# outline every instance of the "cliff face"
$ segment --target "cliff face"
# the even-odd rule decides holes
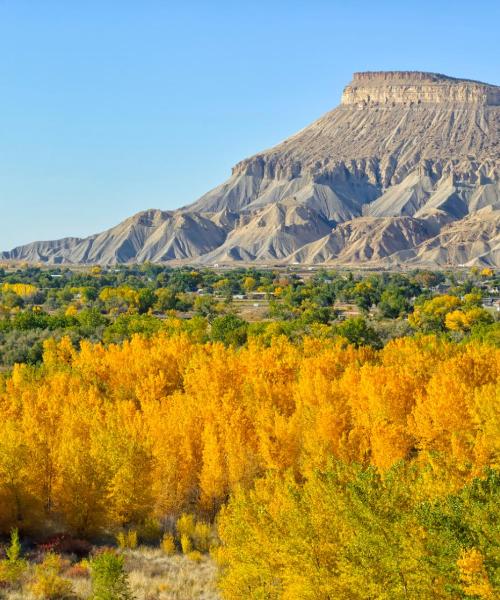
[[[470,105],[495,106],[500,105],[500,91],[498,87],[474,81],[456,79],[439,74],[421,72],[399,71],[389,72],[365,72],[355,73],[352,81],[344,90],[342,97],[342,105],[363,108],[367,106],[389,106],[397,104],[411,105],[424,103],[449,105],[451,103]]]
[[[276,146],[239,162],[226,182],[201,197],[196,203],[174,212],[129,220],[110,231],[84,240],[34,244],[5,253],[3,257],[54,262],[129,262],[145,260],[202,262],[206,264],[237,261],[331,263],[346,264],[358,262],[393,264],[406,261],[452,265],[454,261],[496,264],[500,261],[500,251],[487,240],[494,238],[500,211],[500,87],[431,73],[401,71],[356,73],[345,88],[340,105],[301,131]],[[471,222],[484,243],[475,245],[467,236],[460,236],[461,223],[468,228]],[[436,251],[440,239],[447,251]]]
[[[406,72],[354,73],[353,81],[344,88],[341,105],[300,132],[272,149],[240,162],[233,168],[233,175],[246,175],[269,179],[290,179],[301,176],[310,176],[316,179],[341,177],[347,172],[355,178],[365,177],[373,184],[384,188],[398,183],[414,168],[419,167],[428,174],[440,177],[452,174],[459,180],[477,181],[481,177],[496,178],[498,174],[500,126],[500,87],[435,74]]]

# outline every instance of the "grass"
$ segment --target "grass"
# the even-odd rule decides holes
[[[140,547],[136,549],[124,551],[126,557],[125,566],[133,595],[136,600],[220,600],[215,584],[216,574],[216,567],[208,555],[201,555],[201,559],[196,561],[180,554],[168,556],[158,548]],[[61,576],[69,579],[72,583],[75,599],[88,599],[91,595],[90,579],[88,575],[80,576],[72,575],[71,567],[67,572],[62,571]],[[29,591],[29,584],[25,584],[21,590],[0,590],[0,597],[6,600],[36,600],[35,596]],[[34,565],[30,564],[26,580],[30,579],[34,572]]]
[[[194,561],[182,555],[167,556],[157,549],[142,548],[127,552],[127,568],[131,588],[138,600],[219,600],[215,585],[216,567],[208,556],[204,555],[200,561]]]

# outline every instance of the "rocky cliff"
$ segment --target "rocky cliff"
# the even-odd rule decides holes
[[[457,79],[440,74],[405,71],[391,71],[389,72],[365,72],[355,73],[352,81],[344,90],[342,97],[342,105],[363,108],[367,106],[392,106],[398,104],[410,105],[429,104],[443,104],[447,105],[451,103],[471,105],[496,106],[500,105],[500,91],[498,87],[475,81]]]
[[[3,254],[4,258],[57,262],[100,263],[144,261],[232,262],[237,261],[270,263],[293,262],[350,264],[355,263],[399,264],[403,262],[440,264],[471,263],[499,264],[496,246],[476,244],[468,237],[457,234],[461,227],[471,227],[481,239],[495,238],[500,208],[500,87],[433,73],[393,71],[357,73],[346,87],[339,106],[279,145],[237,163],[228,181],[210,191],[191,205],[170,213],[160,212],[145,225],[139,215],[105,233],[82,240],[31,244]],[[448,250],[437,253],[435,245],[442,242]]]

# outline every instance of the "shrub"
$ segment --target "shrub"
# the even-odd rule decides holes
[[[182,514],[177,521],[176,528],[183,553],[187,554],[194,549],[200,552],[208,552],[211,545],[213,535],[212,528],[209,524],[201,521],[196,522],[194,516],[189,514]]]
[[[130,530],[126,531],[122,531],[117,534],[116,539],[118,546],[122,549],[135,549],[138,544],[138,535],[136,530]]]
[[[54,573],[49,572],[45,573],[39,573],[31,586],[31,591],[35,597],[45,600],[62,600],[69,599],[74,597],[72,585],[70,581]]]
[[[60,556],[54,553],[48,553],[41,564],[37,565],[35,569],[35,578],[31,586],[31,591],[35,597],[47,600],[62,600],[73,597],[73,591],[71,581],[60,576],[61,571],[67,562],[63,560]]]
[[[195,528],[195,521],[194,516],[189,514],[183,513],[177,521],[176,525],[176,529],[179,536],[182,537],[182,535],[186,535],[191,538],[194,534]]]
[[[107,551],[95,556],[91,562],[90,566],[92,589],[92,600],[132,600],[133,597],[129,588],[127,576],[124,570],[124,557],[120,556],[113,552]]]
[[[208,552],[210,545],[212,534],[212,530],[209,524],[202,522],[197,522],[194,529],[193,535],[193,539],[194,545],[197,550],[201,552]]]
[[[192,550],[192,545],[191,538],[186,534],[182,534],[180,540],[182,551],[185,554],[189,554]]]
[[[72,537],[66,534],[60,534],[51,537],[45,540],[40,544],[38,545],[38,549],[44,552],[50,552],[62,554],[73,554],[80,558],[87,557],[90,553],[92,549],[92,545],[88,541],[81,539]]]
[[[166,555],[170,556],[176,553],[176,548],[175,543],[173,535],[165,533],[161,541],[160,545],[161,549]]]
[[[140,528],[138,534],[138,536],[142,542],[147,543],[157,543],[161,536],[161,527],[160,523],[157,519],[151,518],[147,518]]]
[[[79,563],[75,564],[68,568],[65,572],[66,576],[72,578],[86,578],[89,574],[89,565],[88,561],[84,560]]]
[[[27,563],[21,556],[21,546],[17,529],[13,529],[11,533],[10,545],[6,551],[7,559],[0,561],[0,582],[11,584],[21,583],[20,581],[27,568]]]
[[[190,552],[186,555],[188,559],[193,561],[196,562],[200,562],[203,558],[203,557],[202,553],[196,550]]]

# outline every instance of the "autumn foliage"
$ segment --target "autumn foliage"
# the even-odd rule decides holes
[[[0,386],[0,527],[5,533],[15,526],[26,532],[37,532],[51,524],[82,536],[144,524],[149,518],[177,517],[184,512],[212,520],[231,497],[220,519],[222,586],[227,598],[455,598],[445,592],[448,576],[443,570],[423,571],[434,539],[419,512],[427,502],[431,512],[443,498],[460,495],[474,481],[485,477],[485,469],[498,469],[500,413],[498,399],[499,349],[477,342],[457,344],[432,336],[395,339],[380,350],[350,346],[340,340],[306,338],[298,344],[277,336],[268,344],[254,339],[238,350],[219,343],[197,343],[189,334],[169,331],[108,346],[83,342],[77,351],[68,339],[46,342],[42,366],[17,365]],[[455,589],[487,598],[492,586],[489,552],[473,541],[457,548],[453,558]],[[385,547],[391,549],[382,567],[369,558]],[[354,595],[355,585],[372,586],[373,592]],[[381,595],[390,580],[394,595]],[[392,574],[389,579],[381,577],[385,567]],[[237,596],[242,587],[248,586],[248,594]],[[408,593],[422,585],[420,595]],[[404,537],[411,528],[417,537]]]

